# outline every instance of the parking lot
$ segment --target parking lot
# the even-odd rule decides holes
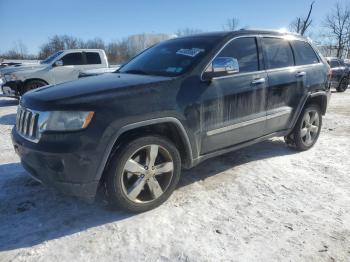
[[[0,97],[0,261],[86,261],[87,254],[90,261],[103,260],[118,261],[122,260],[135,261],[213,261],[217,260],[244,261],[349,261],[350,249],[350,91],[343,93],[333,93],[318,142],[311,150],[300,153],[289,149],[280,137],[204,162],[192,170],[183,172],[179,187],[168,201],[157,209],[142,214],[134,215],[111,209],[102,201],[90,204],[60,194],[31,179],[22,168],[12,147],[10,132],[15,122],[16,100]]]

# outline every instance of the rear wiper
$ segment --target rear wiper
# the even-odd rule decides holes
[[[134,70],[127,70],[121,73],[137,74],[148,75],[148,73],[142,70],[136,69],[132,69]]]

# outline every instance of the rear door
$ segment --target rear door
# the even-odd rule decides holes
[[[284,38],[280,37],[263,37],[262,40],[263,45],[265,66],[266,66],[268,77],[267,108],[267,112],[266,130],[268,134],[286,129],[290,126],[292,116],[296,109],[298,104],[302,97],[304,92],[304,84],[305,72],[302,70],[297,70],[295,67],[294,54],[290,42]]]
[[[301,79],[303,80],[304,90],[303,95],[306,96],[309,91],[323,90],[327,84],[327,67],[323,64],[313,48],[308,42],[301,40],[293,40],[291,42],[295,56],[296,70],[298,72],[303,72],[304,76]],[[302,98],[299,102],[303,102]]]
[[[262,136],[264,133],[266,114],[265,110],[266,104],[266,92],[267,74],[263,69],[260,61],[261,53],[259,50],[256,37],[242,37],[231,40],[216,57],[230,57],[238,59],[239,68],[239,72],[232,75],[214,78],[211,82],[209,86],[203,87],[204,92],[201,98],[201,124],[202,136],[201,153],[203,154],[230,146]]]
[[[95,52],[91,51],[89,52],[83,52],[84,68],[84,70],[99,68],[103,67],[101,57],[99,52]]]

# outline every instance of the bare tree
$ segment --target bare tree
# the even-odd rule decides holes
[[[60,50],[69,49],[83,48],[86,47],[87,43],[85,43],[80,39],[71,36],[65,35],[55,35],[49,39],[49,42],[42,45],[39,52],[39,58],[45,58],[50,55]]]
[[[95,38],[90,40],[84,41],[78,38],[66,35],[55,35],[49,38],[47,43],[44,43],[40,48],[38,57],[31,55],[27,55],[27,50],[24,44],[20,40],[15,44],[13,49],[0,55],[3,57],[13,59],[36,58],[43,59],[58,51],[67,49],[88,48],[101,49],[105,50],[107,57],[111,63],[121,63],[126,61],[145,49],[161,41],[174,37],[174,35],[164,34],[143,34],[133,35],[121,41],[113,41],[107,44],[100,38]],[[191,33],[200,31],[198,30],[187,29],[182,31],[182,35]]]
[[[21,59],[25,59],[27,57],[28,53],[27,48],[24,43],[20,40],[18,40],[15,44],[14,50],[16,50],[19,55]]]
[[[338,2],[336,5],[334,10],[329,14],[327,16],[324,22],[324,27],[328,29],[330,38],[335,40],[335,47],[337,51],[336,56],[341,57],[345,48],[349,45],[350,37],[350,10],[348,6],[343,6]]]
[[[226,23],[223,27],[224,30],[227,31],[234,31],[238,29],[239,21],[239,19],[235,17],[231,17],[233,18],[227,19]]]
[[[20,40],[13,42],[13,48],[2,54],[1,56],[5,58],[12,59],[27,59],[33,57],[29,55],[28,56],[27,48],[24,43]]]
[[[290,25],[290,27],[289,25],[291,31],[304,35],[311,25],[313,20],[312,21],[311,16],[313,8],[315,1],[313,1],[310,5],[308,15],[305,17],[296,17]]]
[[[147,48],[161,41],[166,40],[172,37],[171,35],[165,34],[139,34],[135,35],[132,35],[127,38],[126,41],[127,46],[128,50],[128,54],[131,58],[137,54]]]
[[[111,42],[106,46],[106,54],[110,63],[114,64],[115,63],[119,64],[120,63],[126,62],[130,57],[130,55],[128,49],[127,40],[123,40],[121,41],[115,42],[117,41]]]
[[[84,48],[97,49],[105,49],[105,44],[103,40],[99,38],[96,38],[92,40],[88,40],[85,45]]]

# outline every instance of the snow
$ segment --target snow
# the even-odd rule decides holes
[[[207,161],[192,170],[184,171],[178,188],[167,202],[157,209],[141,214],[133,215],[109,208],[101,200],[91,205],[80,200],[62,195],[37,183],[28,176],[21,166],[10,141],[10,131],[15,121],[16,101],[0,97],[0,261],[192,261],[350,261],[350,120],[350,91],[343,93],[333,93],[320,138],[315,147],[306,152],[299,153],[287,148],[282,139],[277,138],[222,156]]]

